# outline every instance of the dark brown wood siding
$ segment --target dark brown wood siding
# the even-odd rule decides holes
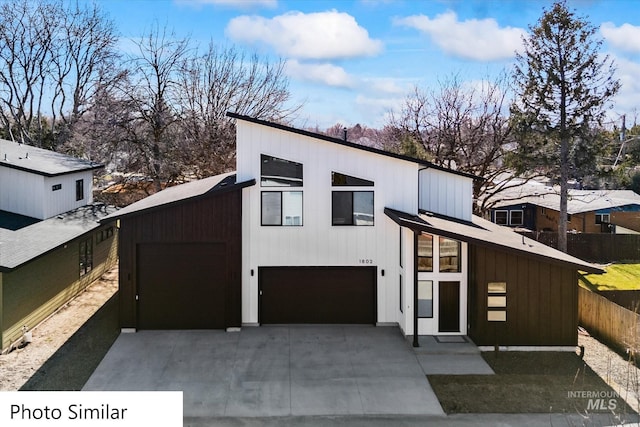
[[[574,269],[540,261],[511,253],[474,245],[470,245],[469,301],[469,335],[477,345],[573,346],[577,344],[578,309],[577,302],[577,273]],[[487,317],[487,286],[488,282],[507,282],[507,322],[488,322]]]
[[[241,243],[242,236],[241,221],[241,190],[234,191],[193,200],[174,205],[169,205],[120,219],[120,244],[120,310],[121,328],[137,328],[137,314],[136,295],[138,291],[137,277],[136,251],[139,244],[156,243],[224,243],[227,250],[225,301],[225,327],[239,327],[241,323],[241,258],[242,254]]]

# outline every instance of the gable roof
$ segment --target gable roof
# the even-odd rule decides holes
[[[498,225],[474,215],[471,222],[446,217],[427,212],[423,212],[418,215],[414,215],[389,208],[385,208],[385,214],[399,225],[421,232],[431,233],[482,246],[514,252],[551,263],[568,265],[579,270],[595,273],[603,273],[603,270],[587,262],[516,233],[512,229]]]
[[[0,227],[0,271],[10,271],[51,251],[99,227],[99,220],[109,214],[115,211],[115,207],[105,205],[101,203],[87,205],[42,221],[27,226],[14,231]]]
[[[640,205],[640,195],[630,190],[590,190],[568,189],[567,213],[571,214],[577,214],[631,205]],[[560,191],[556,188],[533,183],[510,189],[499,193],[500,200],[491,209],[502,208],[527,203],[557,211],[560,211]]]
[[[326,135],[295,128],[277,123],[267,121],[231,112],[227,112],[227,116],[231,118],[265,126],[272,128],[329,142],[339,145],[401,160],[418,164],[429,168],[443,171],[468,178],[478,180],[482,180],[483,178],[467,173],[446,168],[435,164],[428,161],[407,156],[382,150],[376,148],[350,142],[346,140],[332,137]]]
[[[136,215],[151,210],[156,209],[215,194],[219,194],[244,188],[248,186],[255,185],[255,180],[251,180],[243,182],[237,183],[235,171],[189,182],[164,189],[105,217],[101,221],[107,221],[128,216]]]
[[[0,139],[0,167],[6,167],[25,171],[44,176],[49,177],[84,171],[99,169],[103,167],[103,165],[90,161],[70,156],[52,151],[2,139]]]

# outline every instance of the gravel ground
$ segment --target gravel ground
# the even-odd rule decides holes
[[[579,344],[585,347],[584,358],[585,362],[619,394],[630,406],[640,413],[640,369],[633,364],[623,359],[622,357],[594,338],[589,336],[579,335]]]

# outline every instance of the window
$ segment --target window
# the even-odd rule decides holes
[[[404,305],[403,296],[403,281],[402,274],[400,274],[399,277],[399,306],[400,312],[403,312],[403,303]]]
[[[84,181],[82,180],[76,180],[76,201],[79,201],[84,199],[84,184],[83,186]]]
[[[343,225],[370,226],[374,225],[374,191],[334,191],[332,194],[332,225]]]
[[[608,213],[604,213],[600,214],[596,213],[595,216],[595,224],[601,224],[605,223],[606,224],[610,223],[610,214]]]
[[[52,191],[56,191],[61,190],[62,186],[61,184],[56,184],[52,186]]]
[[[508,211],[504,210],[499,210],[495,211],[495,223],[501,225],[507,225],[508,223]]]
[[[443,237],[439,237],[439,272],[461,272],[461,264],[460,260],[461,248],[461,242]]]
[[[261,225],[266,226],[303,226],[302,217],[303,203],[301,191],[265,191],[261,193],[262,200]]]
[[[523,225],[523,211],[521,210],[513,210],[515,211],[510,211],[510,225],[518,226],[519,225]]]
[[[336,172],[332,172],[332,186],[374,186],[373,181],[363,179]]]
[[[266,187],[299,187],[303,186],[303,164],[275,157],[261,154],[261,186]]]
[[[422,281],[418,281],[418,317],[423,318],[433,318],[433,281],[424,281],[420,280]]]
[[[79,259],[80,277],[86,274],[92,270],[93,262],[93,245],[92,238],[90,238],[80,242],[79,247]]]
[[[418,237],[418,271],[427,272],[433,272],[433,236],[426,234],[419,234]]]
[[[570,222],[571,222],[571,214],[567,214],[567,221]]]
[[[506,282],[489,282],[487,290],[488,295],[487,298],[487,321],[506,321],[506,292],[507,286]]]
[[[403,246],[403,232],[402,227],[399,227],[399,252],[400,260],[399,264],[402,269],[403,266],[404,249]]]
[[[114,227],[108,227],[108,228],[100,230],[100,231],[96,233],[96,244],[98,244],[112,237],[114,233]]]

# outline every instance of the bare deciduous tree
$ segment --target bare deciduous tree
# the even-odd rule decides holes
[[[408,155],[420,156],[440,166],[475,175],[482,179],[476,181],[474,186],[475,212],[480,215],[490,208],[490,196],[494,196],[504,189],[516,185],[511,179],[513,175],[503,158],[509,150],[512,129],[504,112],[506,89],[505,78],[500,78],[493,82],[483,82],[477,86],[466,85],[455,76],[440,83],[438,90],[425,92],[417,88],[407,97],[403,108],[399,115],[392,115],[387,127],[387,134],[393,135],[397,142],[397,150]]]
[[[6,136],[26,143],[53,148],[67,140],[70,135],[68,130],[83,112],[101,68],[109,67],[116,39],[113,24],[95,7],[82,7],[77,4],[67,4],[57,0],[12,0],[0,3],[0,101],[0,119]],[[61,122],[65,125],[65,130],[57,136]]]

